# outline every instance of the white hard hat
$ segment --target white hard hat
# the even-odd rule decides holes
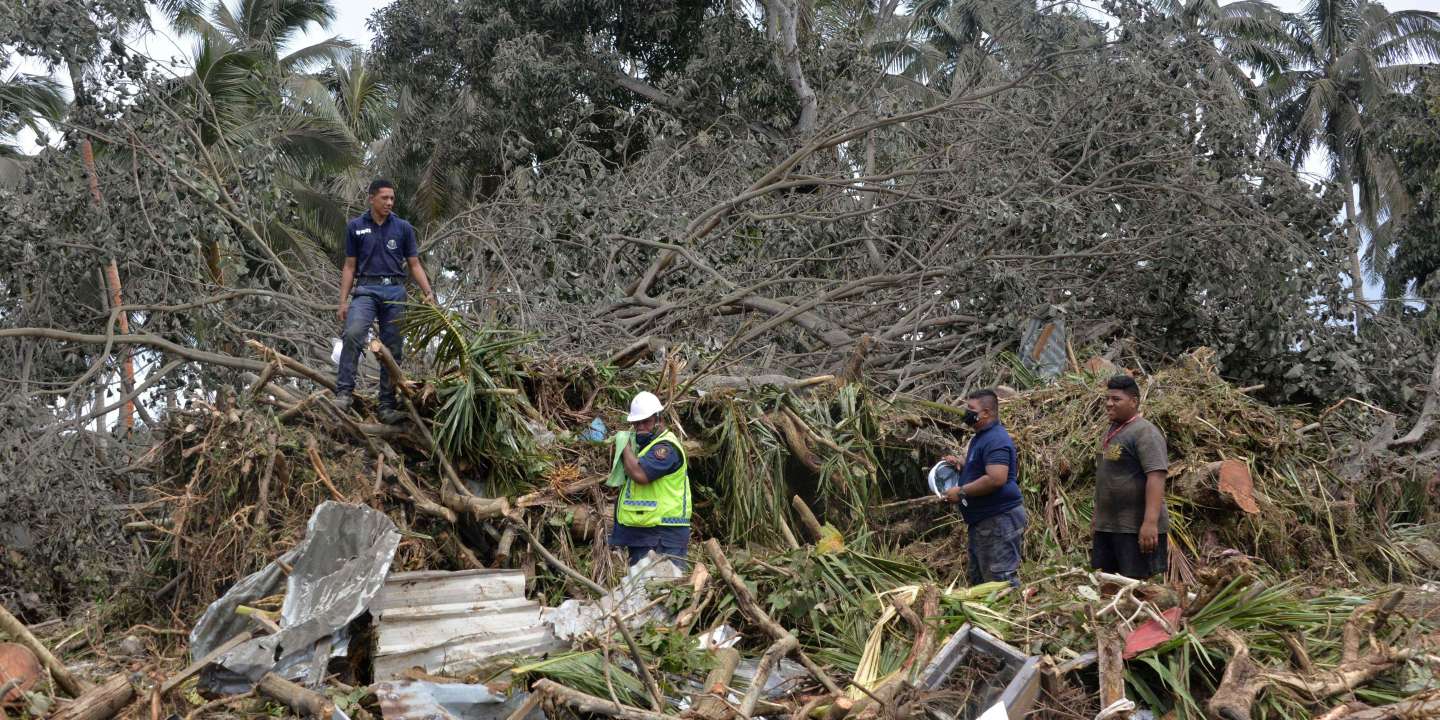
[[[656,395],[647,391],[641,391],[632,400],[626,422],[639,422],[654,416],[663,410],[664,406]]]

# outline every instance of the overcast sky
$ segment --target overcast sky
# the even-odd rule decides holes
[[[366,21],[374,11],[389,4],[390,0],[341,0],[337,4],[337,19],[328,30],[312,30],[305,38],[305,42],[313,42],[334,35],[349,39],[360,45],[368,47],[371,35],[366,26]],[[156,37],[147,39],[144,43],[146,53],[157,59],[166,59],[172,56],[181,57],[189,44],[187,40],[178,45],[163,33]],[[1440,0],[1385,0],[1384,5],[1391,10],[1418,9],[1440,12]],[[1306,0],[1272,0],[1279,9],[1293,12],[1304,6]]]

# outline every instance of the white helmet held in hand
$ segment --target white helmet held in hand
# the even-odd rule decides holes
[[[663,410],[664,406],[656,395],[647,391],[641,391],[632,400],[626,422],[640,422],[657,414]]]

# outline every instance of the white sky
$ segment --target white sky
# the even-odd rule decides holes
[[[370,44],[371,35],[366,26],[366,21],[374,11],[389,4],[391,0],[339,0],[335,3],[337,7],[337,19],[328,30],[313,29],[300,43],[309,44],[334,34],[366,47]],[[188,43],[178,44],[165,33],[158,33],[159,36],[147,39],[140,44],[145,51],[157,60],[182,56]],[[1440,0],[1383,0],[1383,4],[1392,11],[1404,9],[1416,9],[1440,12]],[[1273,4],[1283,10],[1292,12],[1298,10],[1306,4],[1306,0],[1272,0]],[[162,20],[157,26],[164,25]]]

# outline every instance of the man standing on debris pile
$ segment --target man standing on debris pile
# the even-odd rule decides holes
[[[343,344],[339,361],[335,405],[344,412],[352,406],[357,365],[372,323],[379,322],[379,338],[398,363],[403,356],[403,342],[400,327],[406,295],[404,283],[407,270],[422,292],[426,302],[435,303],[435,298],[428,277],[418,258],[418,246],[414,226],[392,213],[395,200],[394,184],[385,179],[375,179],[368,188],[369,211],[347,223],[345,246],[346,257],[342,269],[338,315],[343,328]],[[396,424],[404,418],[396,409],[395,390],[387,369],[382,365],[380,371],[379,405],[381,422]]]
[[[1127,375],[1116,375],[1108,381],[1105,403],[1110,425],[1103,437],[1097,462],[1092,549],[1092,564],[1095,569],[1137,579],[1146,579],[1166,571],[1168,563],[1168,518],[1164,498],[1168,464],[1166,441],[1158,428],[1139,414],[1140,392],[1135,380]]]
[[[986,582],[1005,581],[1019,588],[1018,572],[1024,530],[1028,524],[1017,479],[1017,453],[1012,439],[1000,421],[998,397],[993,390],[981,389],[967,396],[964,420],[974,431],[965,459],[947,455],[943,459],[959,471],[959,484],[945,491],[946,500],[958,504],[960,512],[968,527],[968,581],[972,586]]]
[[[627,419],[633,429],[633,436],[617,435],[616,441],[625,443],[620,456],[625,478],[616,501],[615,524],[609,541],[612,546],[627,547],[629,565],[633,566],[652,551],[669,558],[683,570],[690,537],[691,505],[687,459],[682,443],[674,433],[663,428],[661,413],[664,407],[659,398],[649,392],[639,392],[632,401]]]

